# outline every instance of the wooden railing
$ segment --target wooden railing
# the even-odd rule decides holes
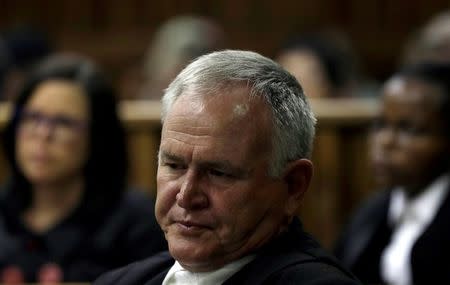
[[[367,159],[367,141],[370,122],[378,110],[378,103],[373,99],[311,99],[310,102],[318,120],[317,133],[313,155],[313,161],[315,166],[314,177],[310,188],[302,205],[300,215],[307,229],[318,237],[325,246],[330,246],[352,209],[373,190],[372,181]],[[127,132],[127,138],[130,162],[130,183],[148,190],[151,195],[155,195],[156,156],[160,138],[160,103],[149,101],[122,101],[119,106],[119,111]],[[3,102],[0,106],[0,129],[3,129],[10,112],[10,105]],[[0,150],[0,182],[4,180],[8,171],[4,156]]]

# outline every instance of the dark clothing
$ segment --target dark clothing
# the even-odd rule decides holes
[[[365,284],[384,284],[381,279],[380,266],[380,259],[383,251],[390,241],[393,230],[388,224],[387,220],[391,191],[385,191],[376,194],[357,212],[337,243],[335,252],[337,257]],[[426,228],[413,245],[411,255],[412,280],[414,285],[429,284],[450,284],[450,267],[446,261],[450,253],[450,195],[448,194],[433,220]]]
[[[308,235],[303,231],[299,222],[295,220],[290,227],[289,231],[262,248],[256,254],[256,258],[227,280],[224,284],[304,284],[318,285],[323,284],[335,285],[346,284],[360,284],[351,274],[342,268],[334,258],[329,255]],[[174,261],[167,251],[158,255],[106,274],[95,281],[93,285],[144,285],[161,284]]]
[[[63,282],[91,282],[102,273],[167,249],[167,244],[154,216],[154,202],[143,194],[133,191],[127,191],[119,202],[109,207],[104,207],[94,215],[87,217],[80,207],[67,218],[43,234],[36,234],[26,227],[21,219],[21,214],[9,205],[7,198],[0,200],[0,274],[5,274],[13,267],[19,270],[25,282],[34,282],[39,281],[39,276],[47,265],[56,266],[62,273]]]

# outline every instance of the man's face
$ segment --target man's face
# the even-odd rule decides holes
[[[194,272],[208,271],[216,269],[251,252],[279,232],[280,226],[286,218],[286,201],[288,197],[287,185],[280,179],[273,178],[268,175],[271,152],[271,124],[268,106],[257,100],[249,103],[248,88],[235,88],[220,91],[230,93],[225,96],[201,97],[191,93],[185,93],[177,100],[166,118],[162,132],[157,180],[156,217],[166,236],[171,254],[187,269]]]
[[[431,84],[416,80],[398,78],[392,80],[385,86],[383,94],[382,109],[378,123],[372,137],[372,149],[371,154],[377,180],[381,185],[390,187],[397,186],[403,186],[413,194],[418,192],[445,169],[449,153],[448,139],[443,134],[444,125],[438,110],[439,98],[441,90]]]

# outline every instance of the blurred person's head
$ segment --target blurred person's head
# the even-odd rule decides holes
[[[221,27],[212,19],[204,17],[187,15],[172,17],[161,25],[156,32],[145,55],[143,76],[144,86],[140,91],[139,98],[159,99],[163,96],[163,91],[181,70],[191,61],[199,56],[222,48],[225,43],[225,34]]]
[[[275,60],[296,77],[304,89],[305,93],[308,97],[340,97],[352,95],[352,89],[355,82],[355,61],[349,49],[339,42],[330,37],[320,34],[306,34],[290,38],[286,42],[277,53]]]
[[[408,65],[424,61],[437,61],[446,62],[450,61],[450,11],[443,11],[433,16],[423,27],[414,32],[414,33],[406,43],[401,60],[401,65]]]
[[[12,188],[11,195],[15,196],[22,209],[29,206],[33,198],[33,189],[44,186],[55,187],[81,181],[85,187],[84,200],[92,211],[96,206],[117,200],[123,191],[127,166],[124,133],[117,114],[114,91],[95,65],[85,58],[74,55],[56,55],[48,58],[39,64],[26,81],[16,101],[4,135],[5,152],[12,168]]]
[[[253,52],[225,50],[200,57],[186,67],[166,89],[162,102],[162,132],[158,163],[156,217],[166,236],[171,254],[184,268],[194,272],[213,270],[253,252],[285,230],[297,212],[312,175],[312,165],[309,159],[312,149],[315,119],[297,80],[273,61]]]
[[[376,121],[371,139],[371,157],[374,167],[376,181],[382,186],[389,187],[402,186],[412,196],[418,193],[436,178],[449,170],[450,152],[450,65],[446,63],[421,63],[412,66],[408,66],[393,75],[383,86],[381,110],[379,117]]]
[[[39,61],[52,53],[51,45],[46,35],[40,31],[27,26],[21,26],[6,31],[3,35],[3,39],[4,47],[8,57],[8,62],[4,77],[4,83],[2,87],[0,96],[7,100],[11,100],[15,98],[29,73]]]

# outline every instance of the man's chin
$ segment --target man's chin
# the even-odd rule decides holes
[[[190,241],[182,240],[178,239],[172,240],[170,238],[168,239],[170,255],[175,259],[186,269],[193,272],[201,272],[213,270],[213,259],[211,253],[213,251],[208,249],[205,244],[197,243]]]

